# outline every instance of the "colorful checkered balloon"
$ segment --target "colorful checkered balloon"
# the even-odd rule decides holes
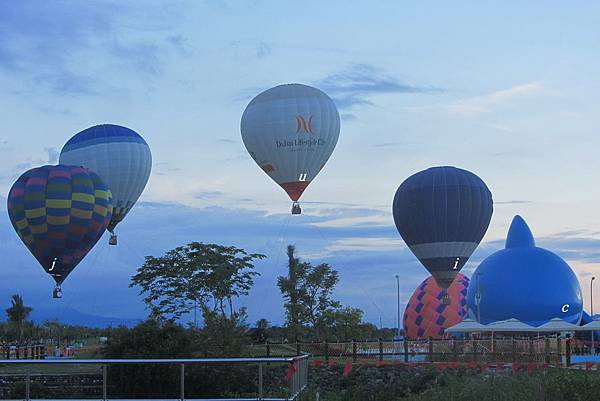
[[[18,235],[48,274],[60,285],[91,249],[102,235],[111,219],[113,209],[111,192],[96,173],[82,167],[58,165],[34,168],[22,174],[13,185],[8,196],[8,213],[13,226]]]
[[[443,337],[445,329],[460,322],[467,315],[467,307],[466,298],[469,279],[465,276],[459,273],[454,280],[448,290],[451,301],[451,305],[447,305],[442,302],[444,296],[444,292],[437,284],[433,277],[430,276],[419,285],[411,297],[407,305],[404,313],[403,324],[405,336],[412,339],[424,339],[429,338],[438,339]]]

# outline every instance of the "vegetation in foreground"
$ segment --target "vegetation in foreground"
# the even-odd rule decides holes
[[[429,401],[482,401],[590,401],[600,399],[600,374],[596,371],[585,371],[554,368],[528,374],[524,371],[513,373],[509,370],[498,372],[490,370],[482,372],[464,369],[439,372],[434,366],[412,369],[402,366],[387,366],[381,367],[363,366],[354,369],[347,377],[342,376],[343,367],[311,369],[309,376],[309,389],[301,396],[300,401],[314,401],[318,391],[320,401],[393,401],[400,400]]]

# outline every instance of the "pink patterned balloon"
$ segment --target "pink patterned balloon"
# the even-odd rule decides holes
[[[448,290],[451,301],[450,305],[442,304],[443,292],[438,286],[434,278],[430,276],[419,285],[411,297],[407,305],[404,313],[403,324],[405,336],[412,339],[424,339],[429,338],[438,339],[443,337],[445,329],[460,322],[466,316],[467,312],[466,294],[469,283],[469,279],[465,276],[459,273],[454,280]]]

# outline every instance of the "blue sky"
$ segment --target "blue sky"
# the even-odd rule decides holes
[[[144,307],[127,281],[146,255],[157,255],[177,245],[194,240],[237,245],[269,255],[258,267],[262,274],[251,296],[238,302],[249,307],[251,321],[264,316],[277,323],[284,321],[275,276],[285,273],[284,245],[294,243],[301,255],[315,262],[327,261],[341,272],[341,281],[336,294],[344,303],[365,309],[367,320],[394,325],[395,274],[400,274],[403,304],[427,273],[404,246],[393,225],[389,206],[396,187],[410,174],[433,165],[454,165],[472,170],[488,184],[494,196],[495,210],[489,232],[466,268],[468,274],[484,256],[500,248],[513,214],[523,214],[541,243],[565,257],[580,277],[587,305],[589,275],[598,272],[600,235],[598,170],[600,87],[600,4],[589,2],[420,2],[416,4],[383,0],[366,7],[363,2],[207,1],[131,2],[21,1],[0,4],[0,115],[3,122],[0,144],[0,245],[5,280],[0,283],[0,300],[20,291],[31,305],[54,305],[49,297],[51,282],[15,235],[5,213],[5,197],[13,181],[27,168],[53,162],[66,139],[88,126],[106,122],[125,125],[141,133],[151,146],[154,160],[152,176],[139,204],[121,226],[119,247],[109,249],[104,238],[66,282],[64,303],[86,313],[120,317],[144,317]],[[262,89],[291,81],[319,86],[335,100],[343,119],[339,143],[326,168],[303,196],[303,216],[290,218],[288,197],[247,156],[239,134],[240,117],[248,101]]]

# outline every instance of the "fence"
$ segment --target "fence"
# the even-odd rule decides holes
[[[13,345],[9,346],[0,346],[0,352],[3,359],[45,359],[47,355],[46,345],[28,345],[24,346],[18,345]]]
[[[110,367],[126,365],[141,368],[150,365],[166,365],[177,366],[179,370],[178,398],[169,398],[173,400],[186,400],[186,367],[202,365],[244,365],[257,367],[256,397],[242,399],[247,400],[267,400],[274,401],[295,400],[307,384],[308,374],[308,356],[296,356],[279,358],[275,357],[267,358],[214,358],[192,359],[130,359],[66,360],[8,360],[0,361],[0,379],[4,384],[11,377],[20,377],[24,382],[24,395],[19,399],[32,400],[31,384],[36,377],[48,377],[56,375],[76,377],[80,381],[86,376],[93,374],[94,370],[81,370],[69,373],[52,371],[46,368],[50,366],[73,366],[78,367],[85,366],[99,368],[101,375],[100,383],[102,400],[117,399],[110,397],[110,387],[108,371]],[[288,388],[285,396],[280,397],[266,398],[264,381],[265,373],[265,367],[274,365],[287,367],[285,378]],[[243,398],[219,398],[221,400],[234,400]],[[215,398],[195,398],[199,400],[215,400]]]
[[[383,341],[322,342],[306,343],[268,343],[249,346],[247,352],[254,357],[263,356],[267,357],[305,354],[315,358],[323,358],[326,362],[331,358],[351,359],[355,362],[360,359],[397,360],[408,362],[529,362],[556,364],[561,363],[561,357],[570,354],[570,340],[565,341],[558,337],[525,338],[505,337],[504,338],[423,340]]]

